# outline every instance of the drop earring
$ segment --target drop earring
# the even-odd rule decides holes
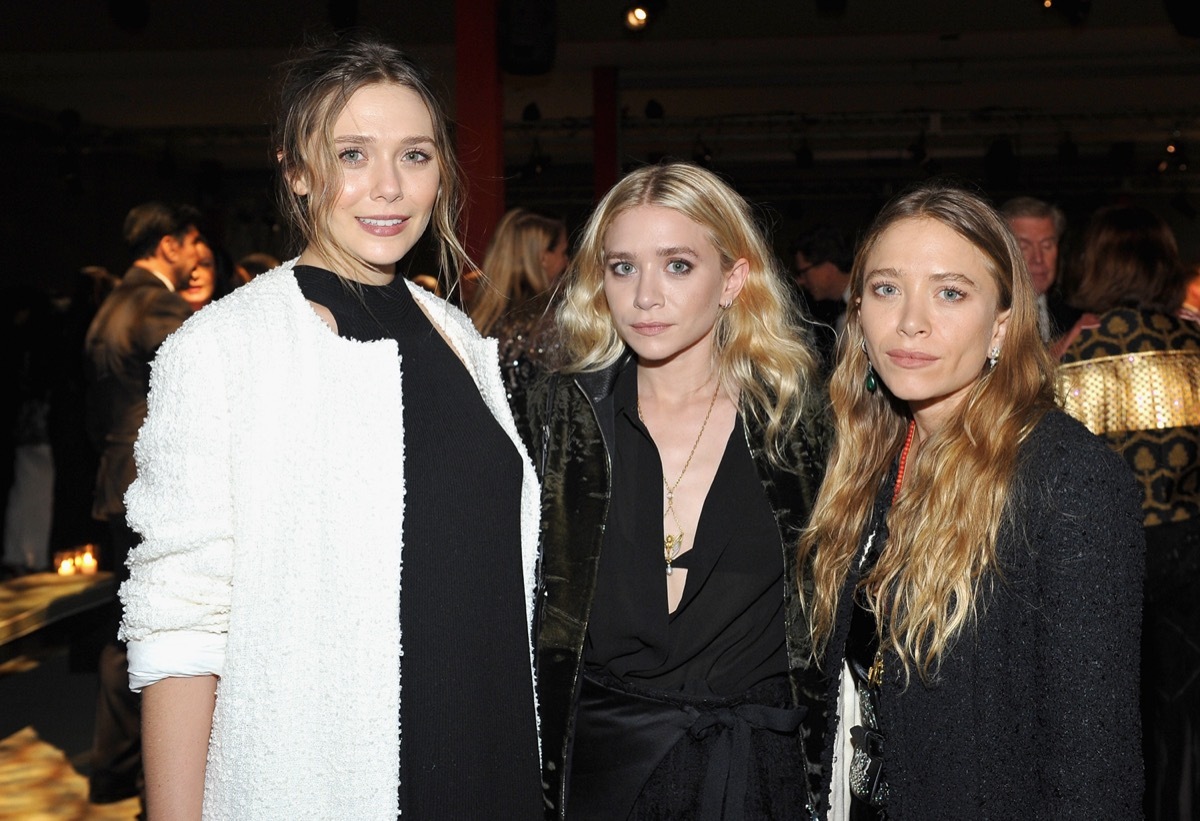
[[[993,346],[989,352],[988,359],[989,369],[994,369],[1000,354],[1000,346]]]
[[[867,391],[872,394],[876,392],[878,385],[878,381],[868,356],[867,363],[867,370],[864,382],[864,386]],[[865,340],[861,340],[860,346],[865,356],[866,355]]]

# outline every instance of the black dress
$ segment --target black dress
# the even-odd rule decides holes
[[[399,276],[389,286],[347,286],[334,274],[315,267],[296,266],[295,275],[305,297],[331,310],[340,336],[365,341],[391,338],[398,343],[403,377],[406,482],[401,620],[403,659],[401,681],[400,807],[404,818],[533,818],[541,816],[540,770],[520,550],[521,461],[516,448],[490,412],[463,364],[424,314]]]
[[[636,413],[636,368],[628,367],[618,376],[613,395],[616,423],[611,504],[586,643],[567,810],[567,818],[800,818],[804,810],[804,761],[798,728],[804,712],[791,707],[784,621],[783,566],[776,523],[739,422],[732,431],[703,508],[692,549],[675,560],[674,566],[689,570],[683,596],[674,613],[668,613],[662,540],[662,468],[656,447]]]

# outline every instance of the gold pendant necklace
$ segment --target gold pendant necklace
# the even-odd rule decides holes
[[[664,539],[664,555],[667,575],[672,575],[673,570],[672,563],[683,549],[684,531],[673,506],[674,494],[689,467],[711,416],[720,387],[718,381],[701,427],[681,472],[673,484],[668,482],[664,473],[663,480],[666,491],[666,508],[663,515],[664,520],[670,515],[674,523],[677,533],[666,535]],[[639,395],[637,402],[638,418],[645,424],[641,408]]]

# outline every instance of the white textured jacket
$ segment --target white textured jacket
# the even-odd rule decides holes
[[[120,588],[125,611],[120,635],[129,642],[131,678],[136,687],[167,675],[217,674],[219,679],[205,783],[205,819],[389,819],[397,818],[399,713],[403,671],[400,625],[403,504],[402,364],[394,341],[359,342],[337,337],[306,303],[288,264],[258,277],[192,317],[163,344],[153,364],[148,415],[136,444],[138,477],[126,494],[129,522],[145,539],[128,560],[132,578]],[[500,377],[495,340],[481,339],[462,311],[410,284],[411,290],[464,361],[486,403],[523,457],[521,524],[527,617],[532,615],[539,490],[533,467],[516,432]]]

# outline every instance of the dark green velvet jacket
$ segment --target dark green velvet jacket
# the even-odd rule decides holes
[[[584,641],[592,602],[609,501],[611,462],[608,444],[614,437],[615,423],[610,412],[605,419],[595,411],[596,403],[611,393],[617,375],[627,359],[601,371],[571,375],[544,374],[513,398],[515,420],[542,478],[541,556],[537,615],[537,682],[543,754],[543,787],[549,819],[563,817]],[[815,501],[824,470],[829,436],[822,397],[814,397],[809,411],[789,443],[787,471],[769,462],[763,448],[763,430],[752,417],[743,414],[742,425],[759,475],[778,524],[785,570],[787,646],[795,703],[820,704],[820,693],[802,685],[810,666],[808,633],[797,592],[795,547]]]

